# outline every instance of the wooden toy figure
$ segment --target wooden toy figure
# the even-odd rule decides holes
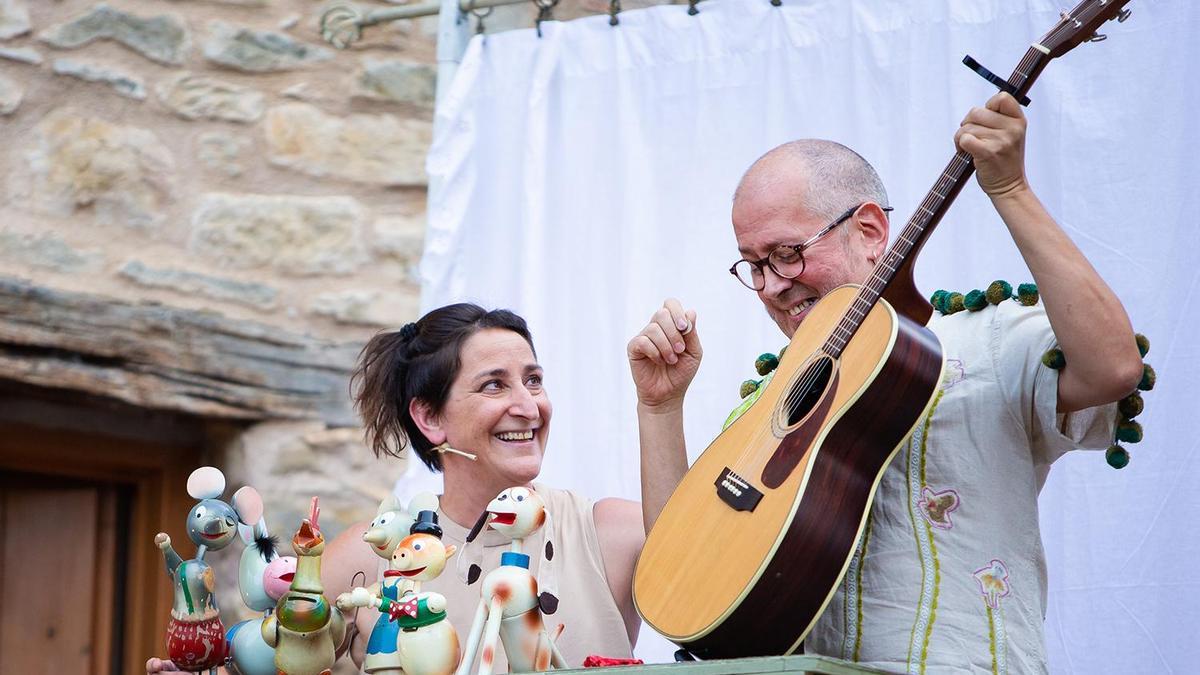
[[[187,522],[187,534],[197,548],[195,557],[185,561],[175,551],[167,534],[158,532],[154,541],[163,554],[168,575],[173,581],[174,597],[167,635],[168,658],[182,671],[216,673],[216,668],[224,662],[227,653],[224,629],[219,617],[215,599],[215,577],[212,569],[203,559],[207,551],[223,549],[237,537],[239,523],[253,522],[261,518],[261,502],[253,491],[240,490],[233,497],[234,506],[217,498],[224,492],[226,484],[223,474],[214,467],[201,467],[192,472],[187,483],[188,494],[200,502],[189,511]]]
[[[539,582],[529,570],[529,556],[521,552],[523,539],[549,523],[549,515],[540,496],[529,488],[515,487],[504,491],[490,502],[466,539],[467,549],[484,528],[494,529],[512,539],[511,550],[502,554],[501,565],[484,576],[481,598],[469,635],[464,656],[456,675],[468,675],[478,651],[480,660],[477,674],[491,675],[497,638],[502,642],[511,672],[546,671],[552,666],[559,669],[568,668],[554,642],[564,626],[558,625],[553,639],[546,631],[542,614],[552,614],[557,608],[552,571],[553,548],[548,527],[539,570],[543,585],[539,595]],[[470,562],[464,575],[468,583],[474,583],[482,572],[477,562]],[[460,558],[460,573],[468,556]]]
[[[410,530],[415,521],[415,516],[421,511],[427,510],[436,512],[439,504],[437,497],[430,493],[422,493],[415,496],[406,510],[400,503],[399,499],[391,493],[380,502],[375,519],[371,521],[363,535],[363,540],[370,545],[374,553],[385,560],[390,561],[393,553],[400,541],[411,534]]]
[[[359,587],[338,597],[338,608],[375,607],[382,613],[371,633],[366,650],[364,669],[366,673],[386,673],[396,675],[451,675],[459,661],[459,645],[456,631],[446,618],[446,598],[438,593],[420,591],[421,582],[436,578],[443,571],[447,561],[456,551],[455,545],[444,546],[441,540],[442,533],[434,510],[422,510],[411,528],[411,534],[403,539],[395,549],[382,583],[367,588]]]
[[[279,599],[275,615],[265,619],[262,625],[262,635],[267,644],[275,648],[275,667],[279,675],[329,675],[336,657],[336,649],[345,637],[346,623],[340,612],[334,610],[322,594],[324,590],[320,580],[321,556],[326,545],[318,524],[319,511],[318,499],[314,496],[309,517],[304,519],[292,542],[298,559],[296,572],[288,591]]]
[[[260,617],[240,622],[230,628],[226,636],[229,649],[229,659],[227,666],[233,675],[276,675],[274,659],[275,650],[263,640],[261,628],[262,624],[275,608],[278,600],[288,589],[296,571],[296,557],[279,555],[277,538],[269,535],[264,518],[259,518],[253,526],[239,526],[239,534],[245,544],[239,563],[239,589],[242,599],[249,608],[264,613]],[[248,491],[247,497],[257,499],[261,510],[261,500],[255,490],[248,486],[238,492]]]

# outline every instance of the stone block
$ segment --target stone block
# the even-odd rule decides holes
[[[382,293],[371,290],[354,290],[348,291],[318,294],[314,299],[312,306],[313,313],[332,318],[341,323],[361,325],[384,326],[390,324],[389,318],[385,313],[377,311],[382,301]]]
[[[231,302],[266,311],[276,309],[278,292],[273,288],[263,284],[213,276],[176,268],[153,268],[136,259],[127,261],[119,270],[119,275],[140,286],[175,291],[186,295],[207,297],[215,300]]]
[[[24,0],[0,0],[0,39],[8,39],[27,34],[31,29],[30,19],[27,6]]]
[[[23,99],[24,95],[24,90],[17,82],[0,74],[0,115],[9,115],[16,111]]]
[[[225,132],[211,131],[198,134],[196,156],[206,167],[232,178],[240,176],[245,170],[240,160],[243,152],[249,145],[249,141],[237,135]]]
[[[95,251],[81,251],[73,247],[59,237],[52,235],[34,235],[0,231],[0,258],[14,264],[28,265],[58,272],[72,274],[97,272],[102,268],[104,257],[102,253]]]
[[[411,283],[419,284],[418,267],[423,251],[425,224],[425,218],[423,214],[414,216],[388,215],[377,218],[373,226],[373,250],[378,256],[395,260],[403,266],[406,277]]]
[[[401,102],[430,108],[434,105],[436,89],[436,67],[430,64],[416,63],[395,59],[381,59],[363,58],[362,68],[357,77],[354,95],[368,99]]]
[[[204,46],[204,56],[209,60],[227,67],[248,72],[271,72],[293,70],[312,64],[329,60],[333,56],[330,50],[300,41],[282,33],[270,31],[260,31],[212,20],[209,25],[210,36]]]
[[[34,65],[38,65],[42,64],[44,60],[41,54],[33,48],[0,48],[0,58],[13,61]]]
[[[52,215],[67,216],[82,208],[93,208],[97,223],[149,227],[161,222],[171,195],[171,182],[175,167],[174,160],[162,141],[149,130],[117,125],[64,107],[52,112],[35,127],[28,149],[23,154],[25,171],[14,173],[11,182],[14,204]]]
[[[119,10],[102,3],[97,5],[90,11],[68,22],[55,25],[39,34],[39,39],[55,47],[67,49],[80,47],[100,39],[112,40],[154,61],[169,65],[179,65],[183,63],[190,47],[190,39],[186,25],[181,18],[171,15],[161,15],[147,18]]]
[[[303,103],[288,103],[268,109],[266,117],[265,130],[270,162],[316,177],[331,176],[361,183],[392,186],[416,186],[425,184],[424,157],[431,139],[431,125],[428,121],[402,118],[388,114],[377,115],[357,114],[344,118],[328,115],[311,105]]]
[[[362,239],[366,211],[354,198],[340,196],[318,197],[283,195],[242,195],[211,193],[203,196],[193,216],[189,250],[213,260],[223,267],[237,269],[272,268],[284,276],[344,275],[354,273],[368,258]]]
[[[258,91],[205,76],[185,72],[176,75],[160,83],[156,89],[160,100],[177,114],[187,120],[208,119],[247,123],[257,120],[262,116],[264,108],[264,95]]]
[[[146,96],[146,89],[142,79],[134,75],[100,63],[68,59],[56,59],[53,63],[53,69],[55,73],[97,83],[107,84],[120,95],[137,100],[144,100]]]

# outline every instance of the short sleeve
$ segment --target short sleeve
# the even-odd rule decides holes
[[[991,329],[991,350],[997,378],[1009,408],[1029,434],[1031,449],[1037,462],[1049,465],[1067,452],[1076,449],[1105,449],[1112,443],[1116,416],[1116,402],[1064,414],[1057,413],[1057,391],[1059,372],[1044,365],[1041,360],[1046,351],[1058,345],[1043,307],[1024,307],[1015,302],[1005,302],[998,306]]]

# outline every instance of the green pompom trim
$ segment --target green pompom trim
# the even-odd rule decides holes
[[[930,297],[930,304],[938,311],[944,315],[954,314],[965,309],[974,312],[981,311],[989,304],[997,305],[1004,301],[1015,297],[1022,305],[1031,306],[1038,303],[1037,285],[1030,283],[1018,286],[1018,294],[1014,297],[1012,285],[1002,279],[991,282],[985,291],[973,290],[965,295],[947,290],[937,290]]]
[[[1017,299],[1020,304],[1024,306],[1032,306],[1038,303],[1039,296],[1036,284],[1030,283],[1026,283],[1018,285],[1017,294]]]
[[[1131,443],[1138,443],[1142,441],[1143,437],[1143,429],[1139,422],[1130,420],[1126,420],[1119,423],[1116,430],[1116,440]]]
[[[1150,348],[1150,344],[1148,338],[1141,334],[1135,334],[1135,339],[1140,355],[1144,358],[1147,354]]]
[[[1141,413],[1144,408],[1144,401],[1140,394],[1136,391],[1118,402],[1118,410],[1125,419],[1132,419]]]
[[[934,308],[941,313],[945,313],[944,304],[945,298],[949,295],[949,291],[938,289],[940,290],[935,291],[930,298],[930,302]]]
[[[1153,368],[1148,364],[1143,364],[1143,376],[1136,388],[1142,391],[1149,391],[1153,389],[1156,383],[1156,374]]]
[[[1012,285],[1003,280],[996,280],[989,285],[985,293],[986,300],[991,304],[997,305],[1004,301],[1012,298]]]
[[[743,382],[740,387],[740,398],[745,398],[755,392],[760,385],[760,381],[751,379]]]
[[[977,289],[969,292],[964,298],[964,305],[968,310],[973,312],[982,310],[988,305],[988,301],[983,291]]]
[[[755,367],[756,371],[761,377],[776,369],[779,363],[779,357],[770,353],[763,353],[755,360]]]
[[[1044,353],[1041,360],[1046,367],[1056,370],[1062,369],[1066,364],[1065,357],[1061,349],[1053,348]]]
[[[1115,469],[1121,469],[1128,465],[1130,458],[1129,454],[1121,445],[1115,444],[1107,449],[1105,455],[1106,462]]]

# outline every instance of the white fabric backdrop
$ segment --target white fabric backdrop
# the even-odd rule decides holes
[[[741,172],[761,153],[783,141],[804,136],[832,138],[859,150],[880,170],[902,224],[950,156],[952,133],[968,108],[985,100],[995,90],[959,63],[967,52],[1005,77],[1032,41],[1054,25],[1061,5],[1050,1],[787,0],[777,9],[764,0],[715,0],[690,17],[682,5],[626,12],[615,29],[604,16],[544,26],[541,40],[529,29],[473,40],[443,108],[427,168],[442,187],[432,197],[422,277],[425,309],[464,299],[515,309],[530,320],[556,410],[543,480],[593,496],[639,496],[635,402],[623,348],[665,296],[676,296],[697,309],[706,358],[687,401],[687,435],[693,459],[715,435],[756,355],[785,343],[754,297],[725,272],[737,255],[729,221],[730,196]],[[1131,22],[1107,24],[1108,42],[1079,48],[1051,65],[1031,93],[1028,163],[1031,181],[1047,205],[1125,302],[1136,328],[1150,336],[1161,383],[1148,398],[1147,441],[1132,447],[1133,462],[1121,472],[1109,469],[1100,454],[1070,455],[1056,465],[1042,496],[1043,533],[1051,569],[1047,638],[1053,672],[1191,672],[1200,661],[1200,580],[1189,572],[1199,556],[1200,497],[1196,496],[1198,418],[1185,388],[1200,376],[1200,350],[1187,338],[1200,328],[1195,257],[1200,239],[1193,217],[1200,209],[1193,159],[1200,137],[1193,122],[1200,98],[1192,81],[1200,56],[1194,37],[1200,14],[1193,0],[1134,2]],[[972,181],[919,258],[918,281],[924,290],[979,288],[996,278],[1027,282],[1028,273],[997,216]],[[670,656],[664,642],[644,640],[638,654],[655,661]],[[437,485],[418,471],[398,486],[402,494]]]

